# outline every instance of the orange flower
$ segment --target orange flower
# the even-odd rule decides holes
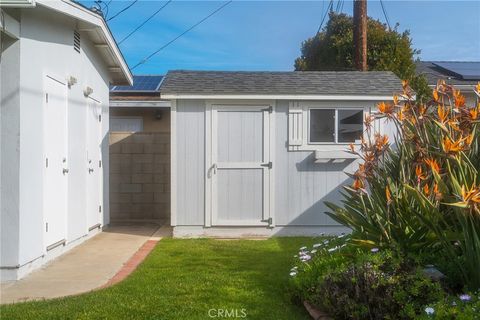
[[[473,108],[469,110],[469,113],[471,120],[476,120],[478,118],[479,110],[478,108]]]
[[[394,106],[391,104],[383,102],[382,102],[378,104],[378,109],[380,113],[383,113],[389,115],[393,113],[394,111]]]
[[[420,117],[418,118],[422,118],[426,111],[426,109],[427,109],[425,105],[421,104],[418,109]]]
[[[428,196],[430,192],[428,184],[425,184],[423,188],[424,193]]]
[[[398,120],[403,122],[405,118],[403,110],[400,110],[397,114],[397,118]]]
[[[425,180],[426,178],[426,176],[423,171],[420,165],[417,165],[415,171],[417,178],[419,184],[420,180]]]
[[[479,203],[480,205],[480,188],[475,188],[477,187],[473,186],[469,189],[468,189],[464,186],[462,186],[462,192],[461,190],[462,195],[462,199],[465,204],[475,204]]]
[[[439,95],[437,90],[435,88],[433,91],[433,98],[435,102],[436,100],[436,103],[439,99]]]
[[[404,90],[407,88],[409,83],[408,80],[402,80],[402,86]]]
[[[480,93],[480,82],[478,82],[476,86],[476,91]]]
[[[439,188],[437,183],[434,184],[433,192],[435,195],[435,199],[437,200],[441,200],[443,196],[441,192],[439,192]]]
[[[458,107],[463,107],[465,104],[465,98],[461,93],[459,90],[454,90],[453,93],[454,98],[455,102],[455,106]]]
[[[438,105],[437,111],[438,115],[438,117],[441,123],[445,123],[446,122],[448,118],[448,114],[446,110],[442,105]]]
[[[440,167],[438,163],[435,159],[431,158],[432,159],[426,159],[425,162],[428,166],[429,165],[432,170],[438,173],[440,172]]]
[[[356,180],[355,178],[353,185],[352,184],[353,189],[358,190],[363,188],[364,186],[364,182],[363,184],[362,180],[357,178]]]
[[[442,142],[442,146],[445,152],[448,153],[455,153],[463,150],[463,141],[464,140],[460,139],[456,141],[452,141],[449,137],[445,137]]]
[[[392,200],[391,199],[391,194],[389,189],[388,186],[385,189],[386,198],[387,200],[387,204],[390,204]]]
[[[381,150],[388,145],[389,141],[389,139],[387,135],[381,135],[377,134],[375,137],[375,145],[377,149],[378,150],[380,151]]]
[[[397,95],[394,95],[393,98],[394,105],[398,105],[399,100]]]

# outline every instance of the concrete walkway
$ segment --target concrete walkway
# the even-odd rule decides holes
[[[159,227],[159,225],[151,223],[130,223],[113,225],[109,227],[102,232],[49,263],[44,267],[17,281],[1,284],[0,289],[0,303],[9,303],[53,298],[77,294],[93,290],[101,287],[108,283],[122,268],[127,261],[149,240],[158,240],[163,237],[171,235],[171,227]]]

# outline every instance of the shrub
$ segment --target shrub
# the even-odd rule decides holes
[[[453,261],[461,274],[462,282],[473,290],[480,288],[480,215],[480,136],[479,132],[480,106],[466,106],[464,95],[441,80],[432,94],[432,99],[424,104],[416,102],[408,84],[404,82],[402,95],[394,96],[393,103],[380,103],[378,115],[367,115],[365,122],[367,129],[359,151],[351,144],[351,152],[359,155],[363,161],[353,176],[354,185],[345,187],[343,206],[326,203],[332,211],[328,213],[332,218],[353,230],[353,243],[368,247],[374,246],[399,250],[402,255],[435,251]],[[373,123],[378,120],[387,121],[394,124],[398,133],[395,139],[395,148],[391,147],[387,136],[373,132]],[[475,90],[480,97],[480,83]]]
[[[329,314],[336,319],[412,319],[423,313],[426,304],[432,303],[442,298],[443,292],[439,284],[433,282],[409,262],[399,259],[398,255],[387,250],[376,253],[363,251],[350,245],[341,249],[338,244],[332,245],[340,249],[333,252],[327,251],[333,247],[330,243],[330,247],[323,245],[323,249],[314,254],[312,258],[306,261],[302,261],[292,269],[292,281],[296,292],[300,299],[306,300]],[[304,249],[300,253],[300,258],[306,255],[311,256],[311,252]]]
[[[449,296],[437,302],[426,307],[423,314],[417,318],[427,320],[427,319],[434,320],[471,320],[480,319],[480,291],[475,294],[464,294],[456,296]]]

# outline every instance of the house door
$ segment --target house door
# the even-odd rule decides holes
[[[87,196],[87,226],[89,231],[99,226],[102,220],[102,195],[101,197],[103,183],[102,178],[103,178],[102,171],[103,170],[101,154],[101,105],[96,101],[90,98],[87,104],[87,135],[86,139],[87,151],[86,157],[87,179],[87,188],[86,192]]]
[[[211,163],[208,174],[207,179],[211,178],[211,226],[264,226],[273,225],[270,213],[270,179],[272,165],[270,157],[270,118],[271,108],[264,106],[213,106],[211,112],[212,119],[211,142]]]
[[[67,128],[67,89],[66,84],[47,76],[45,79],[45,100],[44,137],[45,165],[44,210],[45,228],[45,243],[47,250],[53,246],[65,242],[66,237],[67,217],[68,168],[67,153],[68,155],[67,142],[68,135]]]

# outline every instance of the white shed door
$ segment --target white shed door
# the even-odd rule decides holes
[[[67,214],[67,193],[68,183],[67,140],[68,136],[67,129],[67,110],[66,85],[49,77],[45,77],[45,98],[44,139],[45,161],[45,178],[44,201],[45,237],[45,244],[47,247],[65,240],[66,236]]]
[[[223,226],[247,226],[268,225],[270,214],[270,207],[269,202],[271,165],[269,153],[270,137],[269,130],[270,116],[269,109],[265,109],[265,106],[228,106],[224,107],[214,106],[212,110],[212,165],[211,169],[212,185],[212,225]]]
[[[90,230],[98,225],[101,221],[102,211],[101,202],[102,184],[102,170],[103,170],[101,154],[101,108],[100,104],[92,100],[87,103],[87,158],[86,156],[87,165],[87,226]]]

